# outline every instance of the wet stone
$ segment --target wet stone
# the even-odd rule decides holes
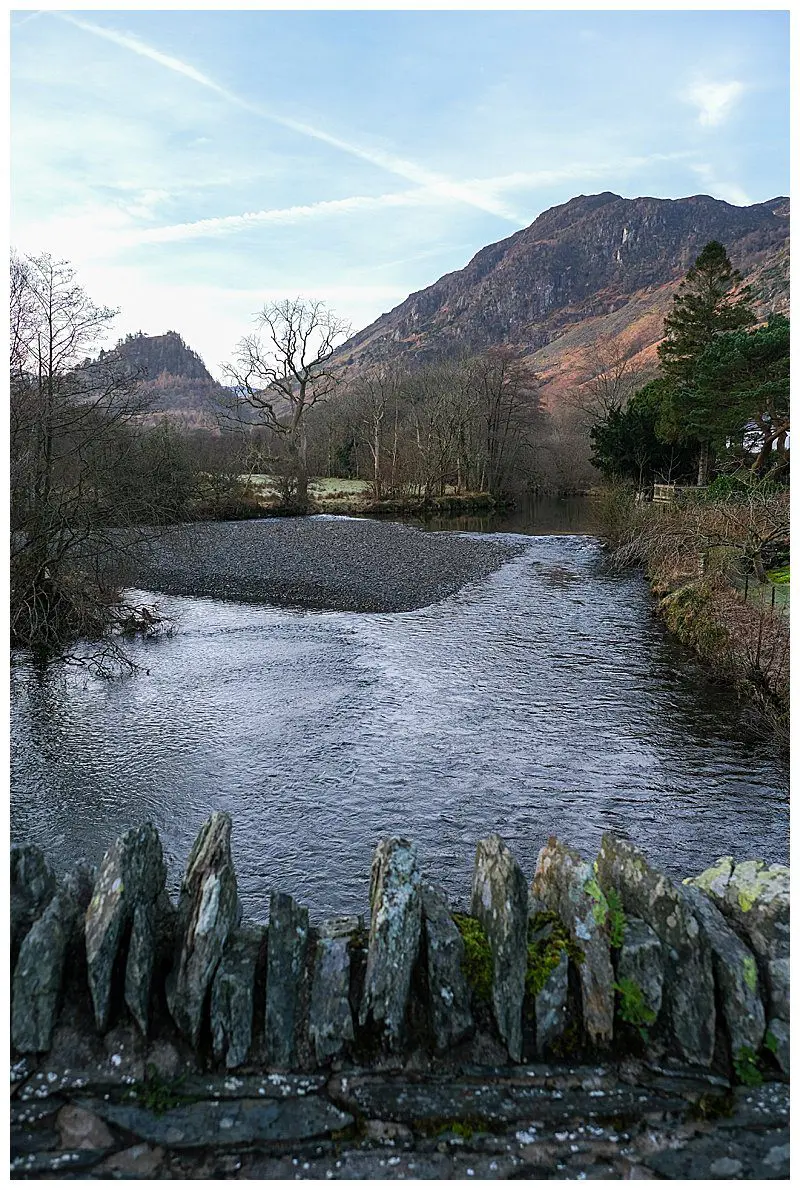
[[[68,891],[60,890],[52,899],[43,913],[28,931],[21,946],[12,982],[12,1010],[11,1033],[13,1046],[20,1053],[46,1052],[50,1048],[57,1017],[65,959],[69,942],[75,928],[78,908]]]
[[[149,1017],[149,1008],[152,979],[156,948],[156,934],[155,909],[153,905],[141,903],[135,906],[133,913],[133,921],[126,964],[124,993],[126,1004],[143,1035],[147,1036]]]
[[[532,886],[533,896],[549,910],[557,913],[584,957],[578,966],[585,1031],[594,1043],[609,1043],[613,1035],[614,995],[613,989],[614,976],[605,926],[608,913],[607,901],[595,878],[592,865],[577,852],[551,837],[539,853]]]
[[[370,895],[371,915],[365,982],[359,1017],[362,1026],[370,1022],[381,1030],[390,1049],[398,1049],[402,1041],[412,973],[418,954],[421,930],[421,888],[416,846],[403,839],[391,838],[379,842],[372,862]]]
[[[598,883],[603,890],[616,889],[620,894],[625,912],[643,919],[655,932],[664,947],[665,978],[664,999],[666,1013],[662,1012],[659,1023],[680,1056],[690,1063],[705,1066],[710,1065],[714,1050],[716,1016],[711,953],[700,941],[700,927],[686,900],[666,875],[651,867],[640,851],[629,841],[608,832],[604,834],[596,865]]]
[[[267,961],[265,1039],[269,1064],[285,1068],[291,1067],[295,1060],[298,1005],[308,942],[308,912],[285,893],[271,893]]]
[[[769,997],[769,1015],[779,1018],[787,1022],[790,1020],[790,963],[788,958],[778,958],[767,962],[767,982]]]
[[[499,836],[492,835],[478,843],[472,884],[471,913],[482,925],[489,943],[493,958],[492,1003],[498,1029],[513,1061],[520,1061],[522,1054],[522,1008],[524,996],[527,959],[528,893],[525,879],[517,862]]]
[[[617,980],[631,979],[642,992],[644,1004],[653,1012],[658,1014],[662,1003],[664,976],[664,967],[662,947],[657,935],[642,919],[632,917],[626,919],[623,942],[617,961]]]
[[[238,922],[240,914],[236,880],[230,849],[231,818],[227,813],[214,812],[203,826],[191,851],[182,882],[178,910],[178,956],[166,984],[168,1006],[173,1019],[183,1034],[196,1046],[200,1030],[205,1001],[228,936]]]
[[[770,1042],[776,1060],[782,1072],[788,1076],[790,1072],[790,1026],[786,1021],[779,1018],[773,1018],[768,1021],[766,1037]]]
[[[98,1115],[76,1104],[68,1104],[60,1110],[56,1121],[60,1139],[60,1148],[70,1150],[81,1150],[85,1149],[93,1151],[111,1148],[114,1144],[114,1138],[108,1127]]]
[[[315,951],[309,1013],[309,1033],[318,1063],[324,1063],[341,1053],[347,1043],[351,1043],[354,1038],[353,1020],[349,999],[350,973],[350,958],[349,941],[359,924],[356,917],[354,929],[348,933],[343,931],[342,918],[335,923],[323,923],[320,929]]]
[[[14,955],[27,932],[52,898],[56,887],[56,879],[42,851],[33,844],[12,845],[10,872],[10,907],[12,948]]]
[[[102,1033],[108,1026],[111,995],[111,984],[115,961],[125,927],[138,903],[149,904],[156,899],[165,883],[165,870],[160,840],[154,826],[147,824],[128,831],[118,838],[105,855],[100,865],[85,921],[86,951],[89,983],[98,1028]]]
[[[449,912],[446,894],[440,889],[425,882],[422,887],[423,919],[426,943],[431,1025],[436,1051],[443,1052],[456,1044],[473,1029],[474,1024],[470,1006],[470,992],[463,973],[464,941]]]
[[[233,1069],[246,1061],[252,1040],[254,1008],[254,991],[256,967],[265,932],[258,929],[240,929],[232,932],[227,941],[225,950],[215,975],[212,987],[210,1011],[212,1040],[214,1055],[218,1061],[224,1058],[227,1069]]]
[[[241,1099],[191,1103],[156,1114],[145,1107],[94,1100],[86,1106],[109,1122],[152,1144],[171,1149],[184,1149],[241,1145],[259,1142],[293,1141],[324,1136],[348,1127],[353,1123],[353,1117],[315,1095],[300,1099],[270,1100]]]
[[[474,1079],[423,1077],[412,1079],[364,1074],[353,1076],[336,1076],[329,1084],[329,1094],[338,1104],[365,1117],[404,1123],[416,1129],[424,1122],[434,1121],[442,1126],[449,1121],[490,1128],[500,1123],[539,1121],[555,1125],[563,1122],[625,1118],[638,1119],[651,1113],[679,1112],[689,1107],[684,1097],[669,1091],[617,1085],[607,1089],[573,1088],[568,1093],[555,1085],[528,1085],[531,1081],[509,1078]]]
[[[110,1174],[135,1179],[152,1178],[159,1172],[164,1158],[164,1149],[160,1147],[152,1147],[144,1142],[120,1151],[107,1158],[97,1170],[98,1175]]]
[[[566,950],[562,950],[557,964],[549,974],[544,985],[534,1000],[536,1048],[537,1054],[542,1055],[563,1035],[567,1022],[568,976],[569,961]]]
[[[701,927],[701,945],[707,945],[712,952],[715,977],[734,1060],[743,1047],[758,1053],[765,1032],[765,1014],[759,991],[758,971],[755,957],[735,934],[711,900],[696,887],[684,886],[681,891],[688,901]]]
[[[729,855],[720,858],[715,865],[699,875],[684,881],[684,885],[697,887],[711,898],[723,914],[729,917],[759,958],[766,961],[787,957],[789,952],[790,890],[789,868],[779,864],[767,865],[762,861],[752,860],[736,864]]]

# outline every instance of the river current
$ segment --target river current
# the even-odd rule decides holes
[[[162,834],[174,888],[196,832],[212,809],[228,809],[233,815],[233,851],[246,916],[266,918],[270,888],[289,892],[319,916],[366,909],[371,852],[379,837],[396,833],[417,841],[425,873],[445,886],[455,904],[466,904],[476,841],[494,830],[505,839],[530,877],[540,846],[554,833],[591,856],[605,828],[625,833],[676,877],[696,873],[721,854],[788,861],[787,770],[768,745],[751,742],[739,731],[736,701],[706,679],[700,666],[663,633],[641,575],[610,573],[596,538],[574,534],[514,537],[525,549],[492,575],[442,602],[414,611],[376,614],[306,611],[201,598],[158,597],[176,625],[172,636],[129,646],[141,669],[130,679],[107,681],[58,665],[39,675],[22,662],[12,668],[12,837],[41,844],[59,869],[84,856],[96,862],[109,842],[125,827],[151,820]]]

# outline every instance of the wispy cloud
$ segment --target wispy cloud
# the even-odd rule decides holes
[[[734,106],[746,89],[742,81],[732,80],[727,82],[711,81],[697,81],[685,89],[680,95],[683,100],[697,109],[699,125],[707,127],[716,127],[726,120]]]
[[[59,13],[60,18],[88,33],[102,38],[171,70],[212,91],[228,102],[257,116],[336,149],[438,193],[444,198],[470,205],[519,226],[525,222],[517,213],[500,200],[483,194],[468,183],[459,182],[393,153],[362,145],[330,133],[311,124],[281,115],[245,99],[217,82],[185,61],[162,52],[132,34],[121,33],[65,13]]]
[[[386,194],[379,196],[356,196],[284,208],[270,209],[212,218],[161,227],[149,228],[130,233],[126,238],[126,243],[164,243],[232,233],[265,224],[296,224],[307,220],[372,211],[392,207],[405,207],[426,205],[440,197],[431,191],[421,188],[413,191]]]

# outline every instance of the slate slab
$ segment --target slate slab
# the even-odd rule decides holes
[[[430,1020],[435,1050],[444,1052],[464,1038],[475,1027],[470,1005],[470,992],[463,972],[464,944],[462,937],[449,912],[446,894],[439,888],[425,881],[422,886],[423,921],[426,945],[428,984],[430,999]]]
[[[321,1137],[349,1127],[354,1118],[316,1095],[301,1099],[276,1100],[240,1099],[228,1101],[202,1101],[173,1108],[158,1115],[143,1106],[94,1101],[83,1105],[113,1125],[123,1128],[148,1143],[171,1149],[185,1149],[242,1145],[261,1142],[292,1141]]]
[[[74,931],[79,909],[68,890],[60,889],[28,931],[21,945],[12,983],[11,1039],[13,1047],[20,1053],[46,1052],[50,1049],[58,1012],[64,966],[68,946]]]
[[[524,876],[517,862],[499,835],[492,835],[477,844],[471,896],[471,913],[482,925],[490,945],[493,961],[492,990],[492,1004],[498,1029],[513,1061],[520,1061],[522,1054],[522,1010],[527,959],[528,891]]]
[[[252,928],[234,930],[229,936],[212,985],[210,1012],[213,1052],[217,1060],[224,1060],[227,1069],[234,1069],[246,1061],[252,1041],[256,967],[266,931]]]
[[[178,909],[178,955],[166,983],[167,1002],[173,1019],[180,1030],[193,1044],[197,1044],[205,1001],[228,936],[240,918],[236,878],[230,850],[231,819],[227,813],[214,812],[201,829],[190,854],[181,887]]]
[[[359,1014],[360,1025],[371,1024],[379,1029],[391,1050],[398,1050],[402,1042],[412,974],[418,955],[421,930],[421,883],[416,846],[404,839],[388,838],[378,844],[372,861],[370,895],[371,918],[364,989]]]
[[[309,936],[308,911],[286,894],[272,892],[270,900],[270,915],[267,960],[265,1042],[270,1065],[280,1068],[288,1068],[293,1065],[296,1055],[296,1033],[298,1026],[298,1007]]]
[[[712,951],[715,978],[734,1060],[743,1048],[757,1053],[763,1040],[766,1022],[759,986],[758,968],[754,955],[740,940],[710,899],[697,887],[685,886],[681,890],[688,901],[701,927],[701,939]]]
[[[615,889],[620,893],[625,913],[643,919],[656,933],[664,948],[665,973],[664,1000],[666,1012],[661,1014],[659,1023],[669,1042],[686,1061],[701,1066],[710,1066],[714,1052],[716,1013],[711,953],[701,942],[699,925],[686,900],[668,877],[651,866],[641,852],[628,840],[607,832],[603,837],[597,861],[597,881],[603,890]]]
[[[124,930],[138,903],[150,904],[157,898],[165,883],[165,870],[161,843],[155,828],[149,823],[125,832],[106,853],[100,865],[85,919],[86,954],[89,983],[98,1030],[105,1032],[109,1022],[112,977],[117,954]]]
[[[607,1045],[613,1037],[614,1004],[614,976],[606,927],[608,908],[606,899],[595,877],[592,865],[571,848],[552,836],[539,853],[531,890],[534,898],[558,915],[584,957],[577,967],[580,981],[584,1028],[593,1043]]]
[[[341,1053],[354,1039],[354,1029],[349,997],[351,968],[350,939],[358,928],[358,919],[351,919],[354,923],[350,932],[345,932],[340,918],[337,922],[322,923],[316,943],[309,1012],[309,1033],[318,1062],[323,1064]]]

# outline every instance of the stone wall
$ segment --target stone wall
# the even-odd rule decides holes
[[[678,885],[654,868],[629,841],[607,833],[593,862],[552,837],[542,849],[531,882],[497,835],[478,843],[469,913],[452,913],[444,893],[422,874],[414,844],[398,838],[379,842],[372,862],[369,923],[353,915],[310,925],[308,912],[285,893],[271,892],[269,927],[243,923],[230,847],[231,819],[217,812],[204,824],[188,859],[176,906],[167,895],[161,841],[151,824],[129,830],[113,843],[96,871],[82,864],[58,880],[37,847],[12,847],[12,1052],[18,1057],[58,1053],[66,1035],[93,1043],[125,1025],[152,1044],[167,1042],[207,1071],[292,1071],[300,1074],[341,1068],[348,1063],[381,1070],[431,1058],[466,1067],[547,1060],[592,1061],[610,1054],[692,1067],[744,1083],[789,1075],[789,870],[725,857],[713,868]]]

